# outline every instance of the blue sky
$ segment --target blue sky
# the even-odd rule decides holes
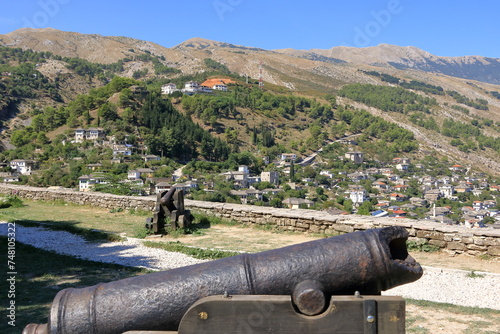
[[[328,48],[343,45],[362,47],[377,45],[383,43],[405,46],[412,45],[439,56],[479,55],[500,58],[500,1],[494,0],[461,1],[441,0],[323,0],[296,1],[292,0],[197,0],[184,1],[76,0],[2,0],[0,4],[0,35],[25,27],[45,28],[50,27],[60,30],[99,34],[109,36],[125,36],[154,42],[167,47],[172,47],[192,37],[200,37],[230,43],[267,49],[293,48],[297,49]]]

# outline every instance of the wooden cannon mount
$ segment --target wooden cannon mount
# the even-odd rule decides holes
[[[175,230],[178,228],[188,228],[193,220],[190,210],[186,210],[184,206],[184,194],[183,190],[178,190],[174,187],[171,187],[170,190],[161,192],[157,194],[157,199],[153,218],[148,218],[147,217],[145,227],[156,235],[164,232],[167,217],[170,218],[170,229]]]

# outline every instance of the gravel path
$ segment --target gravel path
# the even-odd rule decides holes
[[[63,231],[54,231],[39,227],[24,227],[16,224],[16,242],[27,244],[40,248],[85,259],[109,263],[114,263],[128,266],[141,267],[156,270],[165,270],[199,263],[205,261],[192,258],[183,254],[175,253],[143,246],[141,239],[128,238],[122,242],[90,243],[79,236]],[[424,275],[418,281],[391,289],[382,294],[387,295],[400,295],[406,298],[420,299],[466,306],[481,307],[500,309],[500,274],[476,272],[477,277],[470,277],[471,272],[461,270],[424,267]],[[7,235],[7,223],[0,222],[0,235]]]
[[[51,230],[41,227],[24,227],[20,225],[16,225],[16,242],[27,244],[39,248],[84,259],[108,263],[114,263],[127,266],[136,267],[140,267],[155,270],[165,270],[194,264],[206,261],[204,260],[199,260],[183,254],[165,251],[160,249],[145,247],[142,243],[142,239],[129,238],[125,241],[121,242],[105,242],[101,243],[89,242],[77,235],[68,232]],[[0,221],[0,235],[7,235],[7,223]]]

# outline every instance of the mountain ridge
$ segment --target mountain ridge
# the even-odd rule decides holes
[[[145,81],[154,80],[165,83],[178,80],[179,76],[196,76],[213,70],[204,61],[209,59],[224,66],[232,73],[240,76],[242,85],[247,80],[255,86],[260,74],[264,80],[264,89],[290,95],[312,97],[323,102],[326,94],[336,95],[342,87],[352,84],[391,86],[399,85],[383,80],[389,77],[408,84],[414,81],[420,84],[440,87],[445,94],[436,97],[438,104],[429,114],[419,114],[422,120],[412,119],[420,124],[432,116],[440,124],[447,118],[457,120],[469,125],[471,121],[491,120],[492,124],[500,124],[500,98],[491,93],[500,94],[500,86],[446,75],[432,67],[439,65],[450,70],[450,63],[415,47],[403,47],[384,45],[367,49],[375,54],[371,59],[363,59],[366,50],[346,47],[337,48],[335,52],[314,53],[310,51],[289,49],[267,50],[214,41],[198,37],[190,39],[171,48],[166,48],[155,43],[122,36],[102,36],[58,31],[54,29],[27,29],[0,36],[0,45],[42,51],[50,51],[54,54],[65,56],[63,45],[72,45],[73,56],[100,63],[106,58],[107,63],[121,60],[124,68],[115,74],[119,76],[132,77],[139,72],[146,73],[138,76]],[[349,98],[339,97],[342,105],[367,110],[372,114],[381,116],[394,123],[407,126],[415,134],[426,150],[439,151],[443,154],[452,156],[459,161],[463,159],[479,162],[478,158],[469,158],[449,143],[450,139],[413,124],[408,115],[398,114],[393,115]],[[74,76],[64,63],[52,60],[38,67],[41,74],[52,80]],[[466,108],[446,92],[466,97],[469,102],[483,100],[488,102],[488,109],[482,110],[472,107]],[[169,74],[156,74],[152,63],[144,60],[151,56],[163,65],[178,70]],[[500,160],[489,151],[490,157],[483,164],[492,165],[491,169],[500,170]],[[480,59],[471,55],[460,58],[461,64],[468,62],[479,66]],[[489,136],[498,137],[497,125],[484,127],[483,131]],[[357,52],[360,59],[366,61],[361,64],[353,62],[352,52]],[[482,70],[488,75],[489,58],[485,58]],[[224,123],[225,127],[239,128],[237,123]],[[79,92],[83,94],[88,87],[82,83]],[[68,90],[72,82],[84,78],[75,77],[73,81],[67,80]],[[70,98],[76,93],[69,90],[66,95]],[[478,151],[469,154],[483,155],[487,153]],[[93,82],[97,85],[103,84],[95,78]],[[435,147],[436,143],[443,145],[442,149]],[[426,63],[427,71],[421,69]],[[424,97],[429,94],[420,92]],[[454,70],[459,71],[460,65]]]
[[[309,50],[299,50],[291,48],[270,50],[234,44],[197,37],[191,38],[172,47],[165,47],[153,42],[141,40],[123,36],[105,36],[97,34],[84,34],[76,32],[68,32],[50,28],[35,29],[29,28],[22,28],[4,35],[0,35],[0,46],[29,48],[35,51],[50,51],[63,56],[83,58],[92,62],[109,63],[115,62],[126,57],[133,57],[138,52],[148,52],[154,55],[167,57],[171,64],[183,61],[185,51],[211,51],[219,49],[231,50],[235,52],[255,52],[274,53],[326,63],[366,65],[404,70],[409,69],[437,73],[495,84],[500,84],[500,58],[494,58],[476,55],[470,55],[455,57],[447,57],[437,56],[414,46],[401,46],[386,44],[361,48],[346,46],[336,46],[329,49],[314,48]]]
[[[493,58],[481,56],[473,56],[447,57],[437,56],[419,48],[412,46],[399,46],[387,44],[380,44],[376,46],[361,48],[342,46],[333,47],[329,49],[315,49],[305,50],[283,49],[273,51],[300,57],[307,57],[313,55],[318,55],[341,60],[348,63],[369,65],[380,67],[387,67],[399,69],[412,69],[421,70],[427,72],[435,72],[466,79],[471,79],[494,84],[500,84],[500,58]]]

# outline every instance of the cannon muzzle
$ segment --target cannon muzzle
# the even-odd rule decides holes
[[[207,296],[227,294],[234,295],[291,295],[297,308],[306,315],[314,315],[323,311],[331,295],[350,295],[358,291],[364,295],[375,295],[384,290],[417,280],[422,274],[422,267],[407,253],[406,242],[409,233],[402,227],[388,227],[346,234],[254,254],[246,254],[180,268],[139,276],[79,289],[64,289],[57,294],[51,306],[48,323],[41,325],[30,324],[26,327],[22,334],[118,334],[128,331],[141,330],[173,331],[177,329],[184,314],[196,301]]]

